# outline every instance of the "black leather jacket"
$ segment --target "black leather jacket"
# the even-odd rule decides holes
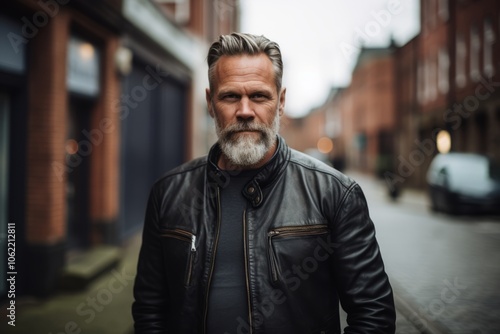
[[[339,316],[339,300],[348,315],[346,333],[395,333],[395,314],[392,291],[383,264],[363,193],[356,183],[341,173],[303,154],[289,148],[280,137],[276,154],[246,186],[242,193],[248,200],[248,205],[242,216],[246,275],[249,311],[248,319],[235,327],[234,333],[301,333],[340,333]],[[208,295],[214,264],[221,210],[219,196],[220,188],[230,181],[231,175],[216,168],[220,150],[215,144],[207,157],[196,159],[169,172],[153,185],[148,203],[134,291],[135,300],[132,310],[135,322],[136,333],[205,333]]]

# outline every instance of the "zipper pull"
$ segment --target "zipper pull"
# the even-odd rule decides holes
[[[280,232],[276,230],[272,230],[268,232],[268,236],[272,237],[273,236],[278,235]]]
[[[192,235],[191,240],[191,250],[192,252],[196,252],[196,244],[195,246],[196,240],[196,236],[194,235]]]

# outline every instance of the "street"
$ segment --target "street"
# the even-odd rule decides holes
[[[395,300],[398,313],[397,334],[416,334],[420,333],[439,334],[449,333],[486,334],[500,333],[500,285],[496,282],[500,275],[500,220],[496,217],[457,217],[434,213],[429,210],[426,194],[405,189],[396,203],[390,200],[382,183],[359,173],[347,173],[360,184],[365,193],[387,271],[395,292]],[[141,235],[136,235],[125,248],[122,265],[94,282],[84,291],[73,293],[61,293],[47,300],[19,299],[19,318],[15,328],[10,328],[5,321],[0,324],[0,331],[10,333],[38,332],[43,333],[63,333],[74,327],[81,329],[83,333],[130,333],[132,328],[130,309],[132,298],[132,278],[134,274]],[[108,287],[118,274],[121,278],[120,292],[109,294]],[[90,307],[95,296],[101,304]]]
[[[420,330],[432,333],[459,333],[487,334],[500,333],[500,286],[497,281],[500,276],[500,217],[451,216],[430,211],[426,193],[409,190],[404,190],[400,198],[395,202],[389,200],[383,182],[353,172],[350,176],[357,180],[365,192],[371,215],[376,227],[377,235],[385,265],[396,294],[396,303],[400,311],[403,303],[407,318]]]

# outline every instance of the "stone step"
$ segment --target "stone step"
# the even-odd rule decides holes
[[[85,289],[88,285],[91,282],[104,273],[117,266],[121,259],[121,250],[119,247],[111,246],[96,246],[74,257],[64,268],[60,278],[60,287],[65,290],[76,290]]]

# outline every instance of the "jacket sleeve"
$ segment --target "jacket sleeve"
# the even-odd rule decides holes
[[[147,206],[144,224],[142,240],[142,245],[140,250],[136,277],[134,287],[134,296],[135,300],[132,306],[132,313],[134,320],[135,333],[167,333],[166,322],[168,303],[168,295],[165,272],[163,261],[162,251],[159,228],[159,213],[160,205],[154,186],[150,194]]]
[[[333,265],[336,286],[341,304],[347,315],[347,321],[348,325],[345,329],[345,333],[357,333],[361,334],[378,333],[390,334],[395,332],[395,312],[392,289],[385,271],[384,266],[376,239],[374,226],[369,216],[366,200],[359,185],[353,184],[348,190],[341,203],[334,218],[332,235],[338,247],[334,253]]]

